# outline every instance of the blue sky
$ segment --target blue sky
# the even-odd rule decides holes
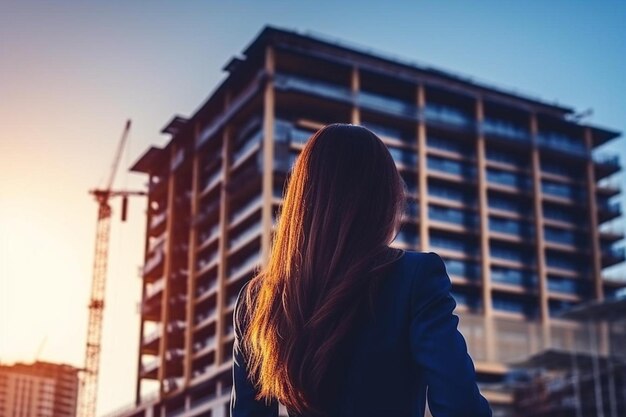
[[[479,81],[582,110],[593,108],[591,123],[626,132],[626,1],[398,1],[394,2],[268,1],[108,1],[104,2],[4,0],[0,5],[0,203],[0,361],[31,360],[41,344],[40,358],[82,365],[95,226],[96,207],[86,191],[104,181],[126,117],[133,120],[129,146],[122,164],[127,168],[150,144],[163,145],[168,139],[159,132],[173,114],[191,115],[225,75],[220,70],[232,55],[238,54],[266,24],[302,31],[309,31],[475,79]],[[99,411],[104,412],[133,400],[138,333],[139,278],[135,274],[142,257],[144,202],[132,201],[129,223],[113,222],[106,310]],[[142,187],[145,179],[138,175],[120,172],[118,186]],[[622,137],[607,147],[626,161],[626,143]]]

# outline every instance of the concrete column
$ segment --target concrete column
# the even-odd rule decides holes
[[[430,247],[429,241],[428,224],[428,200],[427,177],[426,134],[426,130],[424,113],[425,101],[425,89],[423,83],[418,84],[416,94],[418,111],[420,116],[418,121],[417,130],[418,154],[418,176],[417,180],[418,188],[419,223],[420,251],[428,251]]]
[[[274,154],[274,133],[275,105],[274,82],[273,77],[275,70],[275,59],[273,46],[267,46],[265,56],[265,70],[268,75],[264,90],[263,127],[263,145],[262,147],[263,157],[262,200],[263,198],[262,215],[262,229],[261,258],[262,268],[266,265],[269,259],[272,241],[272,223],[273,176]]]
[[[591,257],[592,275],[594,298],[600,301],[604,299],[604,292],[602,276],[602,257],[600,242],[597,205],[596,192],[596,183],[594,166],[594,162],[592,156],[593,144],[592,129],[587,125],[584,130],[584,139],[589,157],[586,164],[586,171],[587,193],[589,213],[589,224],[591,248]],[[598,327],[600,338],[599,337],[598,349],[601,354],[607,355],[609,352],[609,327],[607,322],[600,322]]]
[[[594,295],[596,300],[604,300],[604,295],[602,278],[601,251],[598,224],[598,217],[596,193],[596,184],[594,166],[592,155],[592,133],[591,128],[587,126],[584,131],[584,138],[589,156],[586,166],[587,187],[589,214],[589,222],[590,234],[592,275]]]
[[[175,185],[175,172],[170,169],[167,187],[167,195],[166,244],[164,250],[164,272],[163,276],[164,282],[164,287],[161,301],[162,309],[161,321],[163,329],[159,345],[159,366],[158,371],[159,393],[160,399],[165,397],[164,383],[166,376],[166,351],[168,347],[167,341],[168,337],[169,308],[169,303],[170,283],[172,275],[172,264],[174,249],[173,240],[174,218],[174,208],[175,196],[177,191]],[[172,144],[170,151],[170,157],[168,161],[168,166],[171,167],[175,156],[178,150],[178,144]]]
[[[225,127],[222,133],[222,146],[221,153],[223,182],[220,193],[220,216],[219,221],[220,235],[218,245],[218,255],[220,258],[218,266],[217,287],[217,293],[218,295],[216,309],[218,313],[216,328],[216,358],[215,362],[218,366],[222,364],[226,355],[223,341],[225,337],[224,330],[227,325],[226,320],[230,321],[231,317],[224,317],[224,313],[227,303],[226,290],[227,270],[226,270],[228,254],[228,233],[229,223],[228,219],[229,207],[229,198],[226,185],[228,184],[230,177],[231,132],[231,125]],[[228,94],[225,100],[225,108],[228,108],[230,101],[230,95]]]
[[[198,231],[195,221],[199,211],[199,193],[201,192],[200,181],[200,168],[201,153],[196,150],[196,145],[199,135],[199,126],[197,121],[194,126],[193,139],[192,174],[192,180],[190,210],[190,214],[191,224],[189,236],[188,267],[186,316],[185,343],[184,372],[184,377],[183,386],[187,388],[192,378],[193,344],[195,304],[196,280],[196,260],[197,256],[196,252]]]
[[[353,100],[351,118],[351,123],[356,125],[360,125],[360,111],[359,107],[357,103],[357,99],[360,88],[360,76],[359,69],[355,66],[353,66],[351,74],[351,88]]]
[[[531,160],[532,170],[534,223],[535,229],[535,241],[538,291],[539,297],[539,306],[542,340],[542,347],[546,348],[551,346],[551,335],[549,309],[545,252],[545,243],[543,225],[542,194],[540,161],[539,148],[537,143],[538,125],[536,113],[532,112],[530,118],[530,130],[532,141]]]
[[[146,282],[143,276],[143,267],[140,269],[141,273],[142,284],[141,297],[141,302],[139,306],[140,323],[138,351],[137,374],[135,393],[135,405],[139,405],[141,402],[141,384],[142,354],[143,334],[145,321],[143,315],[143,302],[146,297]],[[149,194],[147,200],[146,219],[146,233],[144,243],[144,256],[142,265],[146,264],[149,249],[150,223],[152,218],[152,214],[150,206],[152,201]],[[151,184],[152,172],[149,175],[149,184]]]
[[[490,268],[489,227],[487,192],[486,165],[485,150],[485,141],[484,136],[480,127],[484,118],[484,111],[482,98],[477,96],[475,106],[475,120],[477,124],[476,158],[477,162],[476,166],[477,178],[478,208],[480,236],[482,300],[483,302],[483,312],[485,327],[485,350],[487,362],[492,362],[497,361],[497,354],[495,342],[495,326],[493,314]]]

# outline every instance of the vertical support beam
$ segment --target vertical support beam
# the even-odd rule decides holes
[[[425,89],[423,83],[418,83],[416,94],[418,113],[417,137],[418,155],[418,179],[417,177],[418,191],[419,219],[419,229],[420,251],[428,251],[430,247],[429,241],[428,224],[428,200],[427,179],[426,130],[424,113],[425,101]]]
[[[551,346],[551,335],[548,294],[546,265],[545,254],[545,242],[543,225],[544,223],[542,205],[543,198],[542,193],[541,173],[539,147],[537,143],[538,128],[537,115],[533,110],[530,116],[530,130],[532,142],[531,156],[533,191],[533,205],[535,236],[537,280],[539,300],[539,307],[542,341],[542,346],[544,349]]]
[[[142,285],[140,302],[139,306],[140,324],[138,349],[137,376],[135,391],[135,405],[139,405],[141,402],[141,387],[142,353],[143,337],[145,320],[143,314],[143,303],[146,298],[146,282],[143,275],[143,266],[141,272]],[[150,228],[152,217],[151,203],[152,201],[150,194],[148,193],[146,215],[146,232],[144,244],[144,256],[142,265],[145,265],[147,260],[149,250]],[[152,175],[150,172],[149,177],[149,184],[152,184]]]
[[[358,67],[354,66],[352,67],[351,78],[352,106],[351,123],[356,125],[360,125],[360,111],[357,100],[360,88],[360,75]]]
[[[217,287],[217,302],[216,309],[218,313],[216,328],[216,342],[217,344],[215,360],[216,365],[220,365],[224,361],[225,351],[223,342],[225,337],[224,330],[226,326],[224,313],[227,303],[226,291],[227,289],[227,272],[226,268],[227,264],[228,246],[228,214],[229,210],[228,201],[228,194],[226,185],[230,170],[229,158],[230,152],[230,147],[231,125],[227,124],[222,131],[221,160],[222,184],[220,193],[220,205],[219,224],[220,232],[218,244],[218,256],[220,257],[218,266]],[[229,90],[225,97],[224,108],[225,110],[230,106],[231,96]]]
[[[189,236],[188,267],[189,274],[187,278],[187,293],[186,316],[185,339],[184,376],[183,387],[189,386],[192,378],[193,344],[196,283],[196,254],[198,230],[195,223],[199,210],[199,194],[201,190],[200,183],[200,162],[202,158],[200,152],[196,151],[196,146],[199,135],[199,124],[196,122],[194,126],[193,139],[192,172],[191,198],[190,205],[190,219],[191,223]]]
[[[476,157],[477,163],[476,167],[477,177],[478,209],[480,233],[480,250],[481,254],[480,258],[481,262],[480,266],[481,274],[483,312],[485,327],[485,343],[486,361],[493,362],[497,360],[496,356],[495,335],[490,270],[489,225],[486,170],[485,143],[484,135],[482,129],[482,124],[484,117],[484,110],[482,97],[478,96],[475,103],[475,120],[477,125],[476,134]]]
[[[594,294],[594,298],[600,301],[604,299],[604,292],[602,276],[602,255],[601,250],[597,209],[596,190],[596,183],[593,158],[592,156],[593,144],[592,132],[590,126],[585,126],[584,131],[584,140],[588,155],[586,166],[586,173],[589,219],[589,224],[591,247],[591,253],[592,277]],[[601,322],[597,324],[599,335],[598,352],[605,355],[609,353],[609,326],[607,322]]]
[[[263,267],[268,263],[271,247],[273,219],[272,221],[273,179],[274,151],[274,115],[275,111],[274,79],[275,64],[274,49],[272,45],[267,45],[265,53],[265,70],[268,76],[265,85],[263,101],[263,133],[262,162],[262,197],[263,202],[262,209],[262,230],[261,253],[261,264]]]
[[[163,399],[165,394],[164,387],[164,383],[166,376],[166,355],[168,334],[169,310],[169,304],[170,282],[172,274],[172,265],[174,249],[173,245],[174,209],[174,204],[176,191],[175,182],[175,172],[171,170],[172,162],[177,152],[178,148],[178,144],[172,144],[170,151],[170,157],[168,161],[169,174],[168,172],[167,196],[166,243],[164,249],[164,273],[163,275],[164,285],[161,302],[161,315],[162,333],[159,344],[159,366],[158,371],[159,397]]]
[[[584,130],[584,139],[587,150],[589,156],[586,165],[587,188],[589,215],[589,226],[590,234],[589,238],[591,242],[591,255],[592,275],[594,294],[595,299],[600,301],[604,299],[604,295],[602,277],[601,252],[597,209],[596,190],[596,184],[592,151],[593,147],[592,140],[592,132],[590,127],[586,126]]]

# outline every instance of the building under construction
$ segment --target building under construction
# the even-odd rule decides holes
[[[39,361],[29,364],[24,363],[6,364],[0,364],[0,417],[76,417],[79,379],[78,375],[79,369],[69,365]]]
[[[175,116],[162,131],[172,137],[165,147],[150,147],[131,169],[149,175],[149,205],[146,228],[136,405],[121,416],[228,416],[232,384],[233,308],[239,289],[267,259],[286,176],[304,143],[320,126],[334,122],[361,124],[376,132],[387,145],[409,190],[409,205],[394,246],[410,250],[435,251],[443,257],[452,281],[461,327],[477,369],[481,391],[490,401],[496,416],[510,415],[514,396],[500,387],[512,361],[551,346],[572,346],[570,324],[556,316],[564,309],[589,300],[601,300],[626,284],[606,276],[602,271],[625,260],[624,249],[618,247],[624,232],[606,226],[621,216],[615,175],[621,168],[617,156],[598,156],[594,149],[620,136],[619,132],[588,124],[572,108],[521,95],[426,66],[404,61],[323,37],[267,27],[241,52],[224,66],[227,76],[190,118]]]

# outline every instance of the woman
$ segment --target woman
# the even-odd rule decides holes
[[[400,229],[400,218],[406,207],[406,187],[386,146],[374,133],[364,127],[347,124],[331,124],[321,129],[310,138],[298,157],[287,181],[287,188],[267,266],[240,289],[234,309],[233,382],[230,403],[231,417],[278,417],[278,402],[284,403],[290,416],[313,417],[424,416],[426,397],[433,417],[488,417],[493,413],[476,386],[474,366],[462,335],[457,331],[458,317],[452,313],[456,304],[450,293],[451,284],[442,258],[434,252],[403,251],[389,246]]]

